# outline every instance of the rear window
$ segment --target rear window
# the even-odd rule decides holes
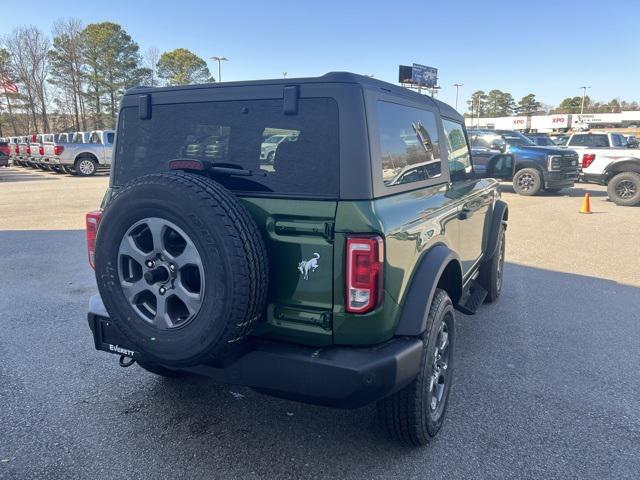
[[[338,197],[339,186],[338,108],[333,98],[299,99],[297,115],[284,115],[282,100],[258,100],[154,105],[151,120],[139,120],[137,108],[125,108],[120,112],[118,135],[115,157],[114,180],[117,185],[146,174],[166,171],[171,159],[195,159],[253,171],[253,176],[213,175],[216,180],[228,188],[238,193],[326,198]]]
[[[607,135],[599,134],[584,134],[582,135],[574,135],[571,139],[568,146],[581,146],[597,148],[598,147],[608,147],[609,145]]]

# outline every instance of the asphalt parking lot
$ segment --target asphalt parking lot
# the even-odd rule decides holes
[[[510,207],[505,285],[500,301],[469,317],[458,314],[457,371],[448,416],[437,440],[426,449],[405,448],[389,440],[376,428],[373,406],[346,412],[270,398],[247,389],[215,384],[200,378],[167,381],[136,368],[119,368],[116,357],[94,351],[85,316],[87,299],[97,289],[86,259],[83,213],[97,208],[109,178],[105,176],[86,179],[17,168],[0,169],[0,435],[0,479],[171,478],[637,478],[640,467],[640,241],[640,208],[618,207],[608,201],[604,187],[581,184],[558,195],[528,198],[514,195],[507,184],[503,190]],[[591,192],[593,215],[577,214],[584,192]]]

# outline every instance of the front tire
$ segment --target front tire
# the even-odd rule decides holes
[[[635,172],[623,172],[614,176],[609,182],[607,186],[608,197],[616,204],[622,206],[632,206],[640,203],[640,174]]]
[[[97,165],[95,160],[90,157],[81,157],[76,160],[74,165],[75,169],[75,174],[80,176],[87,177],[95,175],[97,169]]]
[[[533,196],[539,193],[542,187],[542,180],[540,172],[534,168],[524,168],[515,173],[513,180],[513,187],[516,193],[525,196]]]
[[[455,342],[455,319],[452,301],[444,290],[437,289],[430,307],[427,324],[427,329],[423,337],[424,345],[420,372],[416,378],[405,388],[378,402],[377,407],[379,417],[389,435],[402,443],[417,446],[426,445],[434,438],[440,429],[446,413],[453,374],[453,358]]]

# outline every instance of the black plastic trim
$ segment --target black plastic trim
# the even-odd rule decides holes
[[[202,365],[174,370],[205,376],[219,382],[250,387],[274,396],[315,404],[343,408],[357,408],[383,398],[401,389],[412,381],[419,374],[424,343],[419,337],[402,337],[371,347],[334,347],[316,348],[257,339],[251,339],[238,346],[239,350],[222,365]],[[96,349],[144,361],[144,356],[128,346],[109,319],[89,312],[88,318]]]
[[[438,244],[424,255],[411,280],[410,287],[403,304],[402,313],[395,332],[395,336],[414,336],[421,335],[426,329],[429,309],[437,287],[443,272],[451,262],[455,262],[459,270],[460,286],[460,294],[462,289],[462,271],[459,258],[456,254],[443,244]],[[459,299],[451,298],[454,303]]]
[[[500,230],[500,226],[504,221],[508,219],[508,207],[507,203],[501,200],[496,200],[493,211],[490,231],[485,253],[485,258],[488,259],[492,258],[497,248],[498,242],[498,235]]]

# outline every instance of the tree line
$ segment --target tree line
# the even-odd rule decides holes
[[[202,83],[215,81],[207,66],[206,61],[187,49],[181,48],[161,53],[154,46],[142,53],[138,44],[120,25],[112,22],[103,22],[86,25],[76,18],[58,20],[54,25],[50,37],[35,26],[21,26],[0,39],[0,136],[21,135],[37,132],[89,130],[114,127],[120,99],[126,89],[137,85],[154,86]]]
[[[468,112],[464,116],[497,117],[515,115],[528,116],[540,114],[580,113],[582,108],[582,96],[567,97],[555,108],[537,101],[535,94],[531,93],[521,98],[517,103],[511,94],[495,88],[487,93],[482,90],[475,91],[467,102]],[[618,113],[623,110],[640,110],[640,106],[637,101],[630,102],[613,99],[609,102],[595,102],[588,96],[584,97],[584,113]]]

